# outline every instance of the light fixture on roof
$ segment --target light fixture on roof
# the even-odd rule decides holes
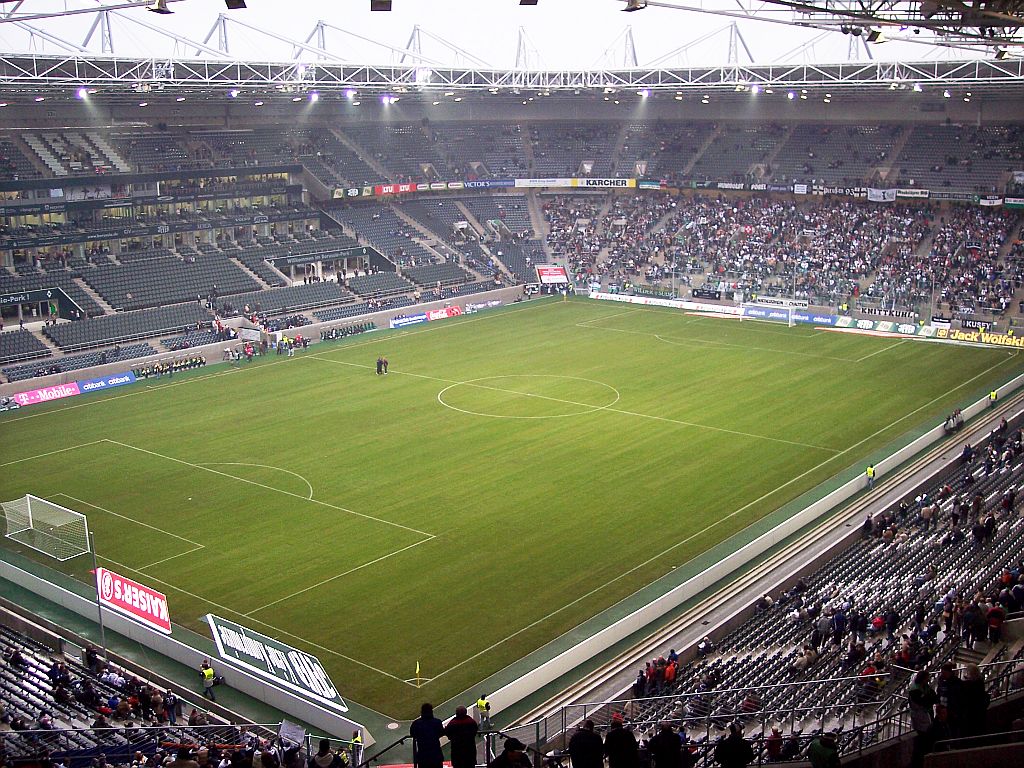
[[[163,15],[168,15],[174,13],[167,6],[167,0],[155,0],[153,4],[147,9],[151,12]]]
[[[432,104],[434,106],[438,106],[442,102],[438,101],[433,101]]]
[[[34,100],[37,102],[41,102],[45,100],[45,97],[41,96],[37,96]]]
[[[787,94],[787,98],[790,100],[795,100],[796,96],[795,92],[791,91],[790,90]]]
[[[627,0],[626,7],[622,10],[625,12],[633,12],[647,8],[647,0]]]
[[[298,102],[302,100],[302,97],[300,96],[296,96],[291,98],[293,102]]]
[[[264,101],[260,100],[255,102],[254,106],[259,107],[263,106],[264,105]]]
[[[358,92],[354,89],[350,88],[345,90],[344,94],[347,99],[351,102],[356,96]]]
[[[646,88],[637,91],[637,94],[642,98],[648,98],[650,95],[650,90]]]
[[[949,90],[948,89],[943,91],[943,97],[947,99],[951,98],[951,94]]]
[[[148,106],[148,102],[144,101],[140,102],[139,101],[139,107],[144,107]]]
[[[309,101],[314,103],[319,101],[320,96],[317,91],[313,91],[308,94]]]
[[[760,85],[755,83],[751,87],[751,93],[756,94],[760,93],[761,88]]]
[[[683,100],[683,96],[680,94],[676,94],[674,97],[674,99],[678,101],[682,101]]]
[[[392,9],[392,0],[370,0],[370,8],[371,12],[390,12]]]
[[[225,4],[228,10],[247,9],[246,0],[225,0]]]
[[[519,0],[519,6],[535,6],[538,4],[538,0]]]
[[[86,99],[88,95],[88,90],[84,87],[79,87],[76,92],[76,98],[82,100]]]
[[[869,29],[867,35],[867,42],[871,43],[880,44],[888,41],[880,29]]]
[[[914,92],[915,92],[919,93],[923,91],[923,89],[920,83],[915,83],[912,88]]]

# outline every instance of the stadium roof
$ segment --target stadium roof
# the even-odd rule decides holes
[[[84,88],[97,102],[130,103],[146,92],[148,100],[244,98],[294,100],[313,94],[340,98],[356,107],[364,95],[429,105],[481,98],[528,102],[549,97],[590,102],[702,97],[737,100],[760,94],[767,98],[867,99],[904,92],[950,98],[1020,98],[1024,93],[1024,59],[1019,57],[1021,0],[893,2],[757,0],[670,2],[633,0],[643,12],[622,16],[623,0],[538,0],[537,7],[521,7],[513,0],[488,0],[486,7],[463,0],[437,0],[427,3],[395,0],[393,13],[370,13],[368,0],[325,3],[291,0],[284,15],[279,1],[251,0],[247,9],[227,12],[209,0],[164,0],[169,14],[148,13],[149,0],[0,0],[0,65],[0,96],[4,101],[81,99]],[[649,40],[660,46],[658,56],[640,55],[654,49]],[[442,36],[417,22],[446,30]],[[694,35],[680,45],[681,30]],[[533,42],[542,38],[543,54]]]
[[[392,13],[371,13],[369,0],[324,3],[313,0],[248,0],[247,8],[229,11],[216,0],[163,0],[166,15],[146,12],[154,0],[0,0],[0,50],[13,53],[57,51],[126,56],[194,56],[238,60],[318,60],[381,65],[413,62],[437,66],[470,66],[499,69],[579,69],[666,65],[671,67],[728,63],[832,63],[862,59],[898,61],[940,58],[981,58],[1019,55],[1024,44],[1020,28],[1024,0],[805,0],[536,0],[536,6],[520,6],[516,0],[430,0],[394,0]],[[619,13],[630,6],[639,13]]]

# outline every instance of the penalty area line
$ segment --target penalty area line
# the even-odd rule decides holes
[[[428,533],[402,524],[358,512],[336,505],[289,491],[260,483],[256,481],[240,477],[205,466],[143,448],[107,438],[105,442],[160,458],[261,488],[270,491],[278,493],[376,522],[401,529],[428,538],[434,538],[435,534]]]

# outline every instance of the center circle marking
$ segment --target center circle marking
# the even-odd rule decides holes
[[[458,412],[492,418],[515,419],[545,419],[564,418],[585,415],[610,408],[619,402],[621,394],[615,387],[596,380],[573,376],[550,374],[509,374],[479,378],[455,383],[443,388],[437,395],[438,402],[445,407]],[[540,378],[573,380],[590,383],[606,389],[615,396],[606,404],[593,406],[585,404],[586,410],[570,413],[542,415],[511,415],[487,413],[458,407],[445,401],[444,394],[458,387],[478,385],[484,382],[512,379],[518,378]],[[498,387],[488,387],[501,392],[532,398],[547,398],[530,392],[519,392]],[[555,398],[548,398],[555,402],[573,403]]]

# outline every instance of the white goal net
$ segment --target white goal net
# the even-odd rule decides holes
[[[12,501],[0,502],[4,517],[5,537],[61,561],[68,560],[90,551],[87,522],[85,515],[32,495],[28,495]]]

